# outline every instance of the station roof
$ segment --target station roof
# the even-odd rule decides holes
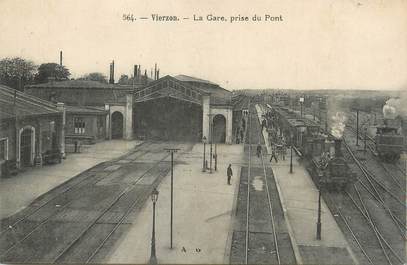
[[[174,76],[174,78],[182,82],[193,82],[204,83],[213,85],[217,85],[217,84],[207,80],[202,79],[181,74],[181,75]]]
[[[119,88],[121,87],[116,85],[110,84],[108,84],[96,81],[86,80],[66,80],[64,81],[52,81],[45,83],[31,85],[27,85],[26,88],[79,88],[84,88],[93,89],[91,88],[100,89],[107,89]]]
[[[123,86],[115,84],[108,84],[96,81],[86,80],[67,80],[63,81],[53,81],[46,83],[25,86],[25,93],[46,99],[50,99],[52,94],[55,94],[55,100],[66,103],[66,105],[75,106],[73,105],[91,106],[89,105],[98,106],[103,106],[107,103],[124,103],[126,94],[131,92],[134,89],[130,86]],[[79,95],[69,90],[76,91],[82,91],[85,92]]]
[[[3,85],[0,85],[0,120],[8,119],[17,117],[23,117],[41,115],[50,115],[59,114],[63,113],[56,109],[57,108],[56,104],[52,103],[30,95],[24,93]]]
[[[144,87],[138,89],[134,91],[136,97],[136,101],[145,101],[160,97],[166,97],[164,96],[174,97],[183,100],[201,104],[200,99],[201,95],[210,95],[210,105],[231,105],[231,101],[232,93],[229,91],[222,88],[215,84],[208,81],[209,83],[205,82],[205,80],[195,78],[182,75],[177,78],[168,75],[150,83]],[[193,94],[183,93],[186,91],[193,91]],[[182,87],[182,89],[177,91],[178,87]]]
[[[184,83],[187,83],[191,85],[196,88],[200,89],[210,94],[211,98],[211,105],[231,105],[232,103],[232,92],[225,89],[221,87],[217,84],[210,81],[198,78],[185,75],[178,75],[174,77],[174,78]]]

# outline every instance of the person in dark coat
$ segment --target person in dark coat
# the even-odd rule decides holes
[[[275,146],[273,144],[272,149],[272,151],[270,161],[271,163],[273,158],[274,158],[276,163],[278,163],[278,160],[276,154]]]
[[[263,129],[267,127],[266,122],[265,118],[264,120],[263,118],[261,125],[261,131],[263,131]]]
[[[231,185],[230,180],[231,182],[231,177],[233,176],[233,172],[231,168],[231,164],[230,163],[227,169],[227,179],[228,185]]]
[[[257,157],[261,157],[260,156],[262,149],[260,144],[258,144],[257,147]]]

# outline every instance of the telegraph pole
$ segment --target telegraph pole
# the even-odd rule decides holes
[[[359,136],[359,109],[357,109],[356,112],[357,116],[356,114],[356,146],[359,146],[359,140],[358,142]]]
[[[173,154],[179,150],[181,149],[171,148],[166,148],[163,150],[165,150],[170,153],[171,153],[171,207],[170,226],[170,247],[172,250],[173,244]]]

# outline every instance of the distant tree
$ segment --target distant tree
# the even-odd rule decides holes
[[[121,75],[118,81],[119,84],[124,85],[129,84],[129,79],[128,75],[123,75],[125,74]]]
[[[23,91],[25,85],[33,83],[34,78],[36,71],[36,65],[31,61],[23,59],[18,57],[12,58],[5,58],[0,60],[0,84],[6,85],[19,90]]]
[[[106,76],[101,73],[97,72],[93,72],[85,75],[77,79],[80,80],[86,80],[97,81],[103,83],[108,83],[107,78]]]
[[[70,74],[69,70],[65,67],[55,63],[44,63],[39,66],[37,75],[35,77],[35,81],[38,83],[43,83],[47,82],[49,77],[53,77],[57,80],[66,79],[70,76]]]

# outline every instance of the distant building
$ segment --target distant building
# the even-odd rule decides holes
[[[52,103],[17,91],[6,86],[0,85],[0,176],[5,172],[6,160],[16,164],[17,168],[35,165],[36,164],[42,164],[43,154],[48,151],[57,151],[65,155],[64,127],[65,125],[65,111],[63,103]]]

